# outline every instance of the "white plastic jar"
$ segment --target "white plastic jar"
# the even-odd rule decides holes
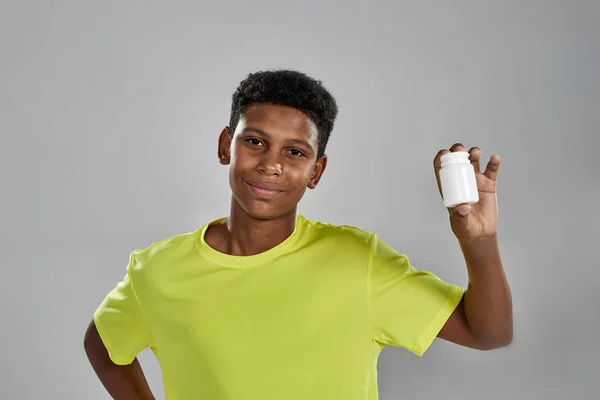
[[[474,168],[469,159],[469,153],[465,151],[447,153],[441,156],[441,161],[440,180],[444,205],[448,208],[454,207],[460,204],[473,204],[479,201],[475,172]]]

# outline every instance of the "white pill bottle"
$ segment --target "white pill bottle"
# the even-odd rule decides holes
[[[454,207],[460,204],[473,204],[479,201],[475,172],[474,168],[469,159],[469,153],[465,151],[449,152],[441,156],[441,161],[440,180],[444,205],[448,208]]]

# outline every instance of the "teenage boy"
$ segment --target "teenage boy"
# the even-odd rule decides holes
[[[167,239],[131,254],[125,276],[100,304],[86,332],[84,343],[89,360],[105,388],[116,399],[154,399],[136,356],[147,347],[152,349],[160,363],[167,400],[377,400],[377,359],[385,345],[402,347],[421,356],[437,336],[465,347],[486,350],[507,346],[512,341],[512,303],[498,248],[497,227],[496,177],[501,159],[494,154],[482,173],[479,168],[480,150],[472,147],[469,154],[476,171],[480,201],[472,206],[462,205],[449,210],[451,228],[463,252],[469,280],[467,290],[413,267],[406,256],[391,248],[374,234],[349,226],[336,226],[311,220],[297,214],[297,206],[307,188],[315,189],[327,166],[326,146],[337,114],[336,101],[321,83],[300,72],[283,70],[250,74],[239,86],[233,96],[229,126],[220,133],[217,152],[221,164],[229,167],[229,182],[232,193],[229,216],[208,223],[194,231]],[[433,166],[439,184],[440,156],[446,152],[466,149],[459,143],[436,155]]]

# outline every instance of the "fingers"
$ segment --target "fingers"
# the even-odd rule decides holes
[[[466,151],[466,149],[462,143],[455,143],[450,147],[450,151],[452,152],[459,151]]]
[[[474,168],[474,169],[476,173],[480,173],[480,162],[481,150],[477,147],[472,147],[469,151],[469,159]]]
[[[443,196],[440,179],[441,158],[445,153],[460,151],[467,151],[465,147],[462,143],[455,143],[448,149],[439,150],[434,159],[433,164],[439,192]],[[486,167],[484,174],[487,177],[495,181],[500,165],[500,158],[498,155],[494,154],[491,158]],[[480,173],[481,150],[477,147],[472,147],[468,150],[470,162],[473,166],[476,173]]]
[[[500,165],[500,158],[497,154],[493,154],[490,160],[487,165],[484,174],[486,177],[494,181],[496,181]]]
[[[444,195],[442,193],[440,177],[439,172],[441,168],[441,156],[447,153],[449,153],[449,150],[445,149],[441,149],[436,155],[433,162],[434,166],[434,170],[438,187],[438,189],[440,193],[440,195]]]

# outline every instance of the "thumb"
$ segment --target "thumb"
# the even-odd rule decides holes
[[[462,237],[469,236],[470,229],[469,224],[470,226],[469,219],[470,221],[469,215],[472,209],[469,204],[461,204],[449,210],[450,212],[450,224],[453,232],[458,238]]]
[[[451,209],[450,210],[451,218],[455,218],[460,219],[467,217],[468,215],[471,211],[471,206],[468,204],[461,204]]]

